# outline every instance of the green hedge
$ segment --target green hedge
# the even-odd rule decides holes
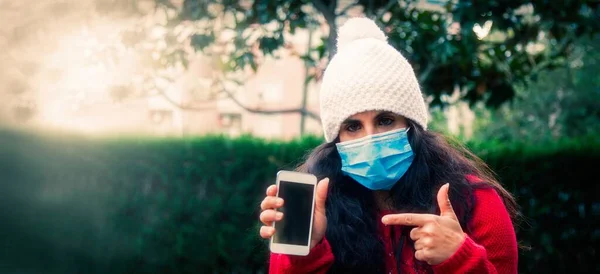
[[[316,137],[290,142],[269,142],[249,137],[230,139],[218,136],[186,139],[123,139],[103,140],[54,135],[43,137],[31,134],[0,131],[0,169],[1,175],[0,198],[0,273],[265,273],[267,244],[258,237],[258,207],[266,186],[272,183],[277,169],[293,168],[306,153],[322,141]],[[517,197],[526,218],[518,232],[519,241],[530,249],[521,251],[519,268],[522,273],[554,272],[598,272],[600,268],[594,260],[600,236],[600,190],[594,174],[600,159],[600,143],[595,137],[550,144],[518,144],[506,145],[486,143],[470,144],[473,149],[495,168],[504,183]]]

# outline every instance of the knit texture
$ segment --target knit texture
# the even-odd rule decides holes
[[[340,126],[344,120],[357,113],[373,110],[380,111],[389,111],[403,116],[414,121],[426,130],[428,115],[424,100],[415,74],[410,64],[399,52],[387,43],[386,37],[380,28],[372,20],[365,18],[351,18],[338,31],[338,51],[329,64],[324,74],[320,92],[320,110],[323,129],[325,137],[328,142],[333,141],[339,134]]]

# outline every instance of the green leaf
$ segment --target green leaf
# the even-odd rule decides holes
[[[319,60],[324,58],[326,54],[327,48],[327,42],[326,38],[324,41],[322,38],[321,42],[322,41],[320,45],[319,45],[314,49],[316,50],[318,54]]]
[[[203,51],[201,50],[203,50],[214,42],[214,37],[213,35],[199,34],[193,34],[191,38],[191,45],[197,50]]]
[[[306,66],[312,67],[316,65],[316,61],[309,55],[302,55],[300,58],[304,61]]]
[[[283,42],[283,40],[277,37],[269,36],[265,37],[261,37],[259,41],[259,47],[262,52],[266,55],[272,55],[274,51],[275,51],[282,46]]]

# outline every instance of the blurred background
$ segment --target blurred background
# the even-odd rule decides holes
[[[319,114],[319,85],[328,61],[335,55],[336,29],[351,16],[371,17],[384,29],[389,42],[412,63],[429,106],[431,129],[443,133],[454,142],[465,144],[494,168],[503,184],[515,195],[524,215],[516,233],[521,246],[518,269],[523,273],[600,272],[597,256],[600,237],[600,191],[596,171],[600,162],[600,1],[591,1],[334,0],[266,1],[138,0],[0,0],[0,273],[266,273],[268,246],[258,235],[259,202],[279,169],[293,169],[311,149],[323,142]]]

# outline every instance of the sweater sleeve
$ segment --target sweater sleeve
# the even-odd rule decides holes
[[[480,189],[475,191],[475,205],[473,209],[472,221],[470,224],[471,235],[466,235],[464,242],[455,253],[450,258],[438,265],[433,266],[434,273],[517,273],[518,265],[518,253],[515,232],[509,215],[499,195],[492,189]]]
[[[269,270],[269,274],[294,273],[327,273],[327,272],[334,261],[334,257],[330,245],[324,237],[321,242],[312,248],[307,256],[299,256],[283,254],[271,253],[270,257]]]

